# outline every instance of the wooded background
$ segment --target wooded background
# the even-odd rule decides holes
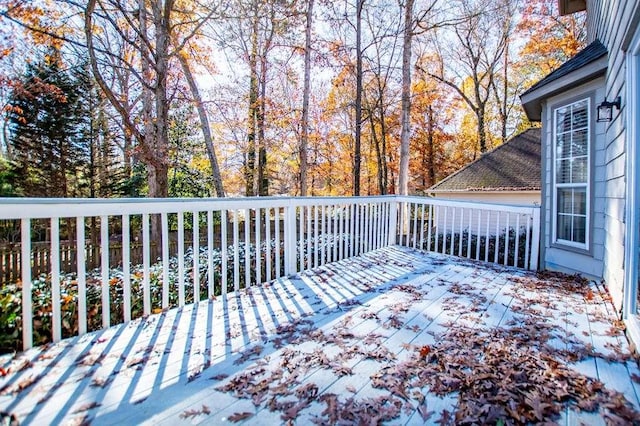
[[[0,196],[95,197],[192,197],[236,195],[365,195],[420,192],[528,126],[517,96],[578,51],[585,41],[584,14],[558,17],[555,0],[349,0],[336,2],[308,0],[156,1],[140,0],[36,1],[0,0],[0,97],[3,113],[3,129],[0,141]]]

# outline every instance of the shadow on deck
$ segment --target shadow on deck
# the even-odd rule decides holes
[[[390,247],[192,306],[168,311],[126,324],[1,359],[0,410],[26,424],[62,423],[129,424],[246,422],[260,424],[283,423],[291,419],[300,424],[385,421],[404,424],[479,421],[536,422],[547,418],[571,424],[637,420],[640,374],[606,294],[596,286],[570,277],[536,275],[525,271],[421,252],[403,247]]]

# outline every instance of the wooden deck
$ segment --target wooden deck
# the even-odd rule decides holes
[[[606,295],[597,285],[555,276],[540,277],[531,273],[393,246],[220,298],[177,310],[173,310],[85,336],[0,359],[0,411],[16,417],[21,424],[216,424],[239,421],[254,424],[280,424],[292,420],[301,425],[387,421],[391,424],[462,423],[472,418],[492,421],[520,412],[523,423],[549,419],[565,424],[603,424],[607,421],[633,419],[640,407],[640,372]],[[596,412],[579,411],[578,402],[585,408]]]

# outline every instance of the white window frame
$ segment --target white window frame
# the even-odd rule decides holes
[[[592,101],[590,96],[585,96],[572,102],[554,107],[552,111],[552,124],[553,128],[552,151],[552,196],[553,202],[552,221],[552,241],[555,244],[588,251],[590,246],[591,208],[591,187],[592,137]],[[557,183],[557,111],[563,109],[568,108],[575,104],[579,103],[587,101],[587,177],[585,183]],[[581,243],[573,241],[558,238],[557,232],[558,220],[558,190],[562,188],[586,188],[586,194],[585,242]]]
[[[637,245],[640,240],[640,207],[637,203],[640,198],[640,150],[636,147],[640,140],[640,83],[636,80],[640,74],[640,29],[636,29],[635,34],[626,55],[627,78],[626,83],[626,158],[626,169],[627,187],[625,213],[625,256],[624,260],[625,274],[625,284],[623,306],[623,317],[627,326],[627,331],[631,339],[636,345],[640,343],[640,319],[638,313],[638,259],[640,255],[640,250]]]

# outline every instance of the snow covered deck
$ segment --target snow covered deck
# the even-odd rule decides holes
[[[0,359],[0,410],[7,419],[14,415],[21,424],[197,424],[215,424],[240,421],[252,424],[278,424],[293,420],[296,424],[381,421],[396,424],[488,422],[534,422],[550,418],[566,424],[638,421],[640,373],[605,292],[592,284],[556,275],[539,276],[535,273],[396,246],[383,248],[259,286],[44,347]]]

